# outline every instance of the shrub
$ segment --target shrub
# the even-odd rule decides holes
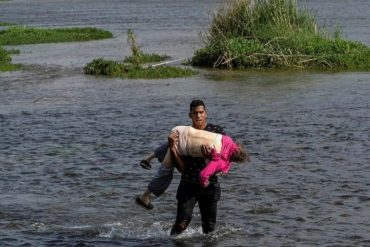
[[[318,31],[315,18],[307,9],[298,9],[297,0],[235,0],[223,6],[215,13],[208,29],[204,34],[204,47],[196,51],[191,61],[192,65],[234,68],[257,67],[275,67],[337,69],[370,69],[370,58],[365,55],[370,53],[370,48],[358,42],[348,41],[341,38],[339,28],[332,34],[324,30]]]

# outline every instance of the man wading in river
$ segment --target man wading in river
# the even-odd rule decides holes
[[[199,182],[199,173],[206,165],[205,158],[195,158],[188,156],[183,156],[182,159],[185,166],[183,170],[180,183],[178,188],[176,197],[178,201],[176,221],[171,230],[171,235],[177,235],[184,231],[188,226],[192,218],[192,214],[196,203],[198,202],[201,216],[202,226],[203,233],[208,233],[214,231],[215,229],[217,214],[217,204],[220,198],[221,193],[221,189],[216,176],[211,176],[209,185],[203,189]],[[194,128],[208,131],[225,135],[226,134],[221,127],[206,123],[207,115],[206,106],[202,100],[193,100],[190,105],[190,109],[189,116],[192,120],[192,125]]]
[[[169,145],[171,152],[176,160],[181,159],[182,166],[176,164],[179,170],[182,174],[176,197],[178,201],[176,221],[171,230],[171,235],[177,235],[184,231],[188,226],[192,218],[192,213],[197,201],[200,209],[203,233],[208,233],[214,231],[216,223],[217,211],[217,203],[220,198],[221,190],[216,176],[211,176],[209,180],[209,185],[205,188],[200,185],[199,180],[199,174],[206,166],[205,158],[195,158],[188,156],[179,157],[171,148],[176,142],[176,137],[169,137]],[[221,127],[206,123],[207,116],[206,107],[202,100],[193,100],[190,105],[190,109],[189,116],[192,120],[192,126],[196,129],[203,130],[225,135],[225,133]],[[159,184],[163,184],[160,174],[150,182],[146,191],[140,196],[136,198],[136,203],[147,209],[152,209],[153,207],[149,202],[149,197],[152,192],[157,196],[161,195],[168,187],[169,183],[164,186],[161,186],[159,190],[152,190]],[[142,161],[140,165],[147,169],[151,168],[149,161],[155,157],[164,157],[167,147],[156,150],[163,150],[150,155],[147,159]],[[211,155],[211,147],[204,147],[202,152],[206,157]],[[168,181],[172,181],[172,172],[169,177]]]

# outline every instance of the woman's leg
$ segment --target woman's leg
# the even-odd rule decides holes
[[[140,197],[141,200],[147,205],[149,205],[150,201],[150,197],[152,193],[157,197],[163,194],[167,189],[171,183],[173,176],[174,168],[167,168],[163,165],[161,165],[157,172],[157,173],[153,179],[149,183],[147,188],[144,192]]]
[[[158,160],[161,164],[162,163],[165,156],[167,152],[168,146],[168,142],[166,142],[162,144],[154,150],[155,158],[156,156]]]
[[[157,174],[155,176],[148,185],[148,190],[156,196],[158,197],[164,193],[170,185],[173,178],[174,168],[168,168],[166,167],[162,164],[158,170]]]
[[[172,156],[169,148],[168,148],[165,156],[164,156],[162,164],[167,168],[173,168]]]
[[[150,201],[150,197],[151,193],[148,189],[144,191],[144,192],[140,197],[141,201],[147,205],[149,205]]]
[[[151,161],[155,158],[157,158],[159,162],[162,162],[166,154],[168,147],[168,142],[166,142],[157,147],[157,148],[142,160],[141,160],[139,164],[142,168],[147,169],[151,169]]]

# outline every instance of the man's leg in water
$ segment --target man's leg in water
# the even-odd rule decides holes
[[[192,215],[194,207],[197,201],[196,197],[193,197],[188,200],[184,202],[182,202],[178,201],[177,208],[177,212],[176,221],[171,230],[171,231],[170,235],[177,235],[181,233],[185,230],[186,230],[192,218]]]
[[[203,233],[206,234],[214,231],[216,226],[217,210],[217,205],[218,201],[213,198],[199,198],[198,202],[201,216],[202,226]]]
[[[203,188],[197,196],[200,212],[201,213],[202,227],[203,233],[207,234],[215,230],[216,225],[217,213],[217,204],[220,199],[221,193],[221,188],[219,183],[217,182],[212,182],[214,183],[210,183],[210,185],[205,188]]]

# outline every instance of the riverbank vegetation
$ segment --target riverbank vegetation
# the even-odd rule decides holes
[[[102,30],[95,28],[88,27],[82,28],[63,28],[47,29],[30,27],[18,26],[11,26],[4,30],[0,31],[0,45],[20,45],[29,44],[50,43],[63,42],[86,41],[104,39],[113,37],[113,34],[108,31]]]
[[[107,31],[94,28],[69,28],[47,29],[30,27],[20,26],[2,22],[0,26],[10,26],[5,29],[0,31],[0,71],[10,71],[21,67],[18,65],[11,64],[11,55],[19,54],[21,51],[14,49],[8,50],[8,51],[1,47],[3,45],[21,45],[28,44],[51,43],[62,42],[85,41],[95,40],[109,38],[113,37],[112,33]]]
[[[184,77],[193,75],[195,72],[188,68],[181,68],[159,64],[149,65],[144,65],[148,63],[156,63],[161,62],[169,58],[167,55],[162,55],[151,53],[151,54],[143,52],[137,42],[136,36],[134,32],[128,29],[127,36],[127,43],[130,45],[131,55],[126,57],[121,61],[108,60],[101,58],[95,59],[84,67],[85,74],[96,75],[101,75],[114,77],[136,79],[136,78],[149,79],[164,79],[169,78]]]
[[[204,47],[196,51],[191,61],[191,65],[227,68],[304,68],[346,70],[370,70],[370,48],[359,42],[346,40],[341,37],[341,33],[337,30],[331,33],[326,29],[319,30],[314,16],[306,9],[298,9],[297,0],[235,0],[223,6],[214,14],[209,27],[204,33]]]

